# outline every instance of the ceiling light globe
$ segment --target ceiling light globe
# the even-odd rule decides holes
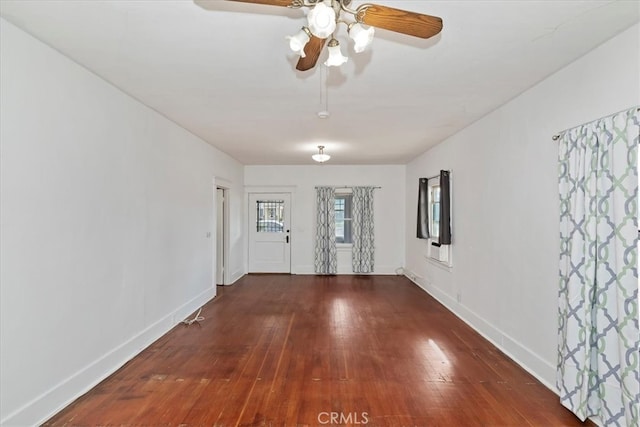
[[[318,4],[308,12],[308,21],[309,29],[313,35],[324,40],[331,35],[335,30],[336,26],[336,14],[333,8],[328,6],[323,2]]]
[[[343,55],[340,49],[339,43],[337,41],[333,46],[331,42],[328,46],[329,55],[328,59],[323,63],[327,66],[340,66],[349,60],[347,57]],[[333,41],[336,39],[332,39],[332,43]]]
[[[324,146],[318,146],[318,148],[319,152],[313,155],[312,154],[312,159],[317,162],[321,163],[325,162],[329,160],[331,156],[326,154],[324,154],[323,149],[324,151]]]
[[[322,163],[327,161],[330,159],[330,155],[324,154],[314,154],[312,157],[313,160],[317,162]]]
[[[361,53],[372,43],[375,31],[374,27],[363,25],[356,23],[349,28],[349,36],[355,41],[354,50],[357,53]]]
[[[302,28],[296,35],[292,36],[287,36],[286,39],[288,39],[291,50],[298,54],[303,58],[306,56],[304,50],[305,45],[307,44],[310,39],[309,35],[307,33],[308,29]]]

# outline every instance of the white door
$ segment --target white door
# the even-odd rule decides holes
[[[249,272],[280,273],[291,273],[290,258],[290,193],[249,193]]]

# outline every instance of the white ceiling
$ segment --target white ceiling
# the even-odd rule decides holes
[[[295,71],[297,56],[290,51],[284,36],[295,34],[305,22],[303,10],[219,0],[212,0],[208,11],[188,0],[174,1],[0,0],[0,14],[7,19],[244,164],[311,164],[310,155],[323,143],[334,164],[403,164],[483,116],[557,70],[640,20],[640,3],[636,0],[610,1],[515,1],[457,1],[379,0],[374,3],[441,17],[445,24],[441,34],[427,41],[378,29],[370,50],[354,55],[343,25],[338,38],[351,60],[340,68],[317,67],[309,72]],[[330,119],[319,119],[316,112],[324,109],[321,93],[325,79]]]

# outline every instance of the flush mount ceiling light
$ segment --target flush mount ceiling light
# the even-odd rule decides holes
[[[323,151],[325,147],[319,144],[318,148],[319,152],[313,155],[312,154],[312,159],[317,162],[322,163],[323,163],[329,160],[331,156],[327,154],[323,154],[325,153]]]
[[[355,8],[351,7],[352,0],[228,0],[239,2],[295,8],[309,8],[306,25],[295,35],[287,37],[291,50],[300,56],[296,68],[302,72],[314,68],[328,39],[328,60],[324,63],[328,66],[339,66],[348,61],[340,50],[340,44],[336,38],[337,24],[344,24],[347,29],[347,34],[354,44],[353,50],[357,53],[364,51],[372,42],[374,35],[374,27],[426,39],[436,35],[442,30],[442,19],[438,17],[402,10],[380,5],[365,3]],[[193,0],[204,9],[214,9],[216,0]]]

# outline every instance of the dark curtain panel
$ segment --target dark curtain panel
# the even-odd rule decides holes
[[[450,172],[442,170],[440,172],[440,190],[441,194],[440,211],[439,243],[443,245],[451,245],[451,240],[450,211],[451,210],[450,197]]]
[[[418,208],[417,206],[417,238],[426,239],[430,238],[429,232],[428,209],[429,211],[428,200],[428,178],[420,178],[419,181]]]

